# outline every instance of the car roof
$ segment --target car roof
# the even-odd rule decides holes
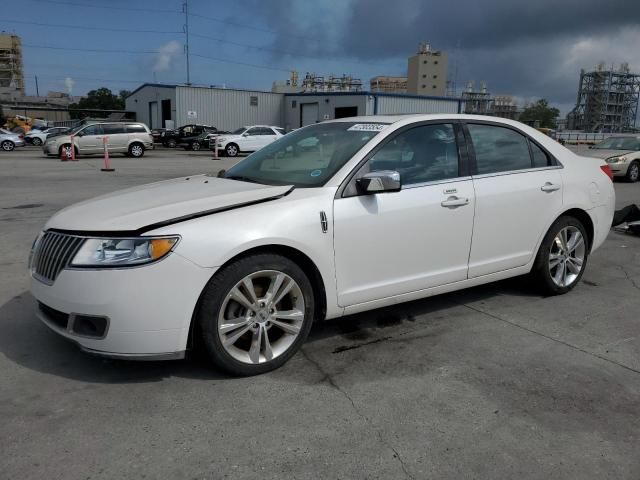
[[[459,114],[452,114],[443,113],[441,114],[405,114],[383,115],[376,115],[360,116],[337,119],[328,121],[322,123],[339,122],[376,123],[396,124],[395,123],[412,121],[416,122],[421,121],[446,120],[488,121],[521,127],[526,124],[517,121],[498,117],[481,115]]]

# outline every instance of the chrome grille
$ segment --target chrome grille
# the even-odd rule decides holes
[[[84,241],[83,237],[79,237],[61,233],[49,231],[44,234],[38,245],[33,258],[32,269],[34,276],[43,281],[50,284],[54,282],[58,275],[68,264],[73,258]]]

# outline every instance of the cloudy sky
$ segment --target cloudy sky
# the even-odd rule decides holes
[[[191,83],[268,90],[274,80],[285,80],[290,69],[327,75],[349,73],[365,81],[376,75],[406,75],[407,59],[423,40],[449,53],[450,76],[461,90],[468,80],[486,81],[492,94],[511,94],[523,102],[545,97],[566,113],[575,101],[580,68],[590,69],[601,60],[609,65],[628,62],[633,70],[640,71],[640,1],[624,0],[394,0],[189,0],[191,43]],[[29,93],[34,94],[37,74],[41,93],[48,90],[70,90],[79,95],[93,88],[132,89],[145,81],[176,83],[186,82],[185,67],[182,0],[23,0],[3,5],[0,29],[20,34],[24,44],[25,70]]]

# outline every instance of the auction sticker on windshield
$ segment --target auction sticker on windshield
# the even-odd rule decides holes
[[[346,130],[351,131],[361,131],[378,132],[385,128],[388,124],[355,124]]]

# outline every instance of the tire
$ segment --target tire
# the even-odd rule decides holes
[[[293,356],[304,342],[312,326],[315,305],[312,286],[307,276],[297,264],[283,256],[265,253],[245,257],[229,265],[215,275],[207,285],[200,300],[196,315],[197,326],[209,357],[215,366],[233,375],[246,376],[261,374],[278,368]],[[249,287],[251,287],[256,298],[251,298]],[[276,289],[274,294],[269,294],[269,287]],[[275,297],[282,297],[275,299],[275,304],[269,301]]]
[[[197,142],[192,142],[190,147],[192,151],[199,151],[201,149],[201,145]]]
[[[564,294],[572,290],[579,282],[586,268],[589,253],[588,238],[585,228],[579,220],[570,216],[563,216],[556,220],[545,236],[538,252],[532,269],[531,276],[537,287],[544,293],[554,295]]]
[[[239,150],[238,146],[234,143],[229,143],[225,148],[225,152],[228,157],[235,157],[239,154]]]
[[[8,140],[7,140],[0,142],[0,147],[1,147],[3,151],[12,151],[15,149],[15,145],[12,141]]]
[[[166,141],[165,146],[169,148],[176,148],[177,144],[177,141],[174,139],[170,139]]]
[[[35,136],[32,140],[32,144],[35,146],[41,146],[43,142],[42,141],[40,138],[36,137]]]
[[[628,168],[625,176],[625,180],[631,183],[637,182],[640,178],[640,162],[636,160],[631,162]]]
[[[145,151],[144,146],[140,143],[135,142],[137,143],[133,143],[129,146],[128,153],[129,156],[135,158],[139,158],[143,156]]]
[[[67,150],[67,154],[68,158],[71,158],[71,144],[65,144],[61,146],[58,151],[58,157],[61,157],[62,155],[62,150],[65,149]],[[75,157],[79,156],[78,155],[78,152],[77,147],[74,147],[75,153]]]

